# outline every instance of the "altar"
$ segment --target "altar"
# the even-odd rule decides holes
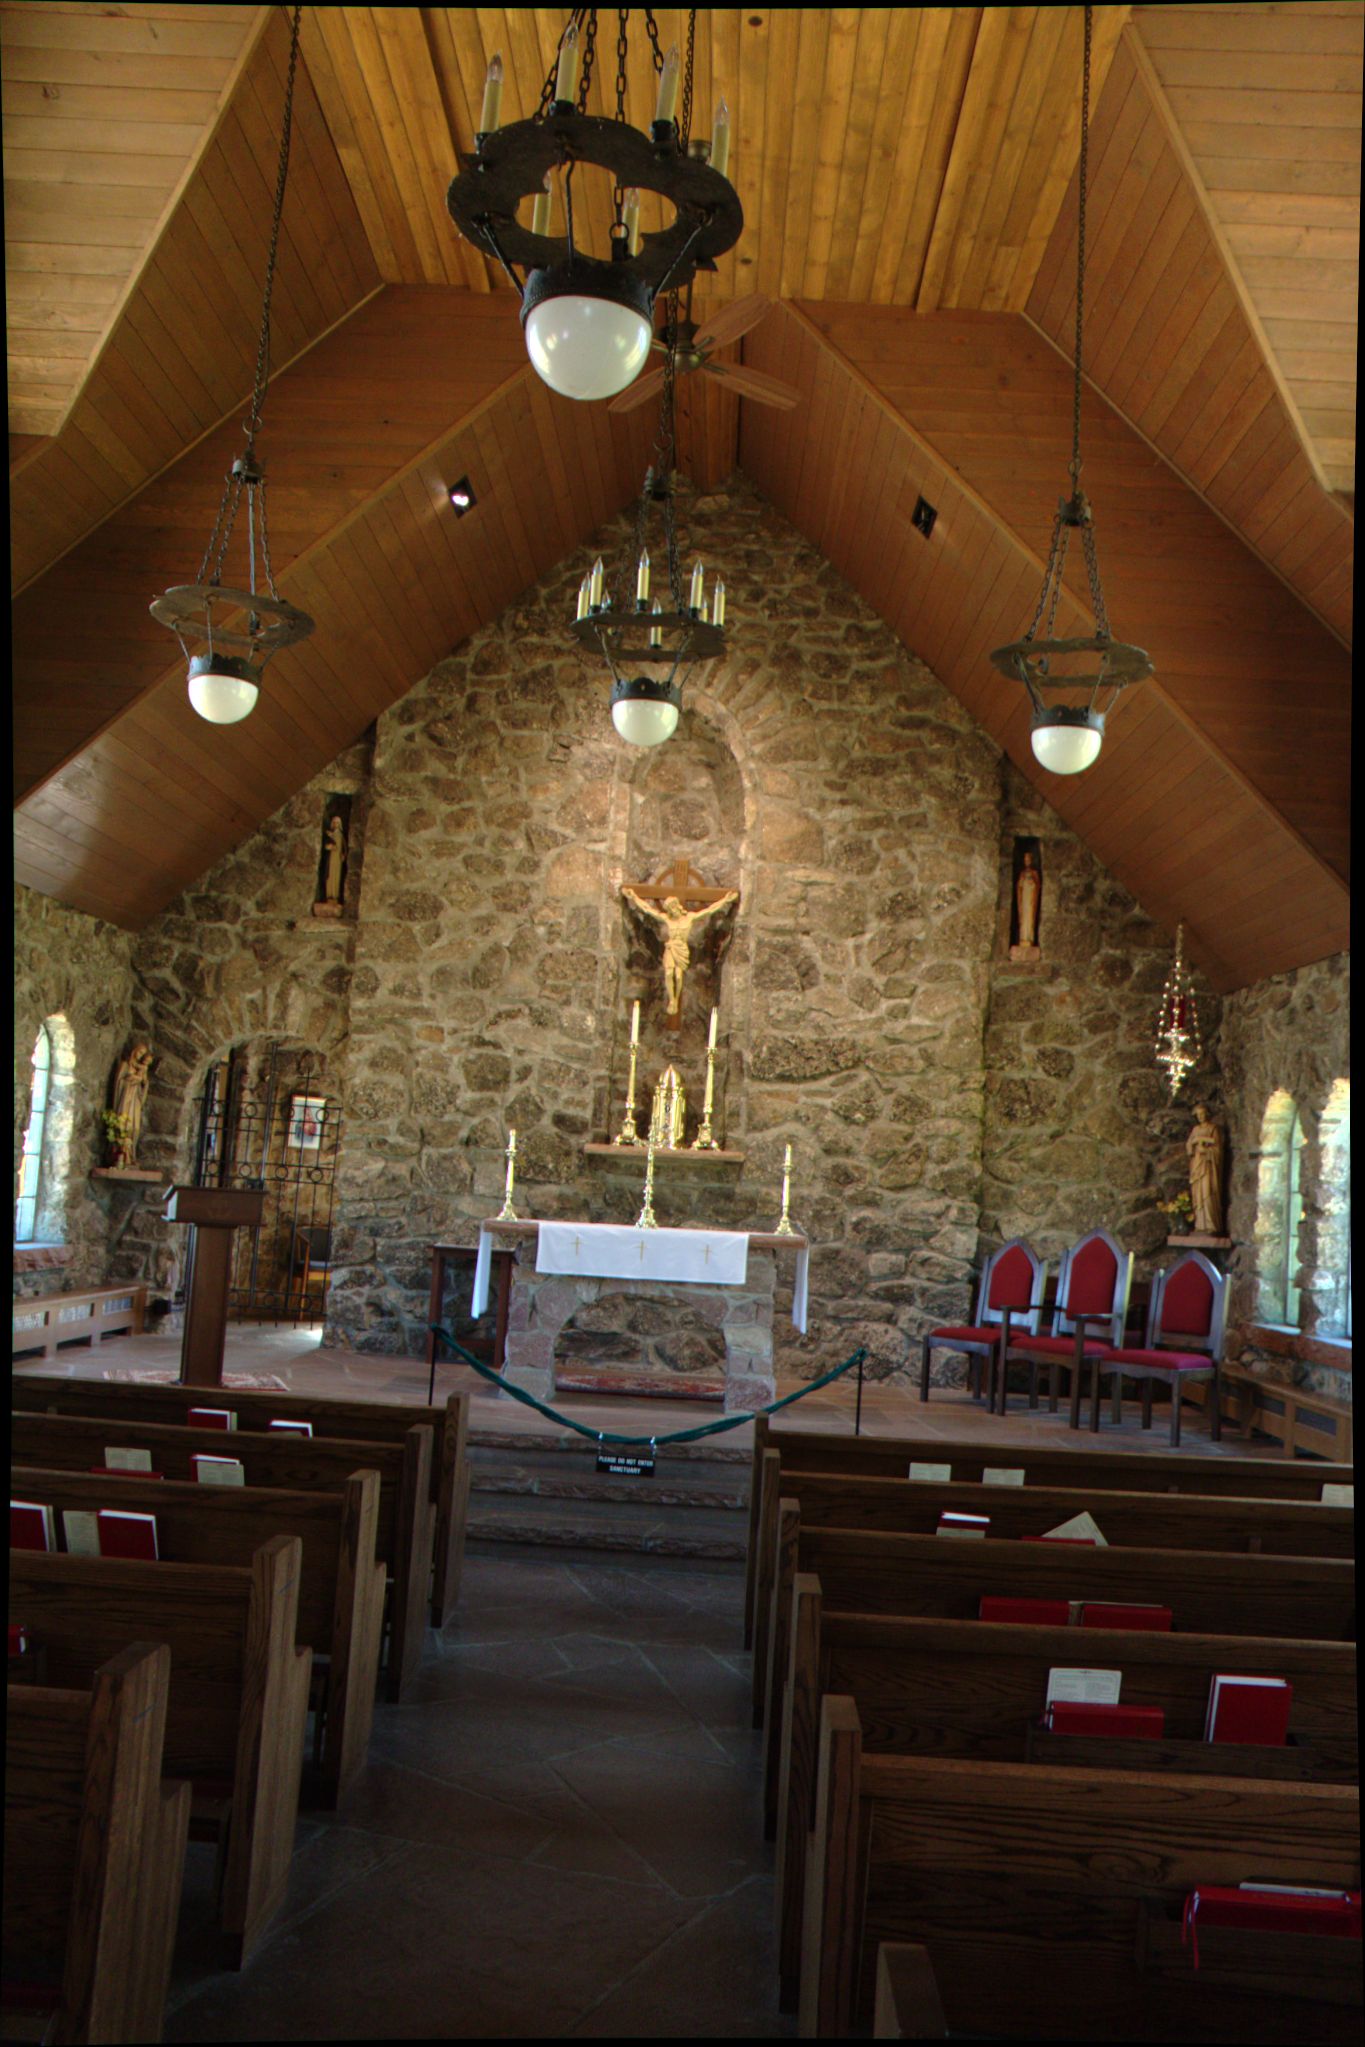
[[[471,1311],[477,1316],[487,1304],[494,1246],[515,1247],[503,1376],[511,1383],[547,1402],[554,1394],[556,1343],[562,1329],[579,1308],[610,1292],[658,1297],[660,1290],[677,1287],[718,1326],[725,1343],[724,1411],[753,1411],[774,1399],[773,1316],[779,1253],[795,1253],[792,1311],[793,1326],[804,1332],[807,1316],[809,1242],[802,1234],[632,1227],[488,1218],[481,1226]]]

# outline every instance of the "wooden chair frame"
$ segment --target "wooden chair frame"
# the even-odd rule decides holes
[[[1009,1313],[1005,1315],[993,1369],[989,1411],[995,1412],[995,1382],[999,1388],[999,1413],[1007,1410],[1008,1367],[1011,1362],[1027,1363],[1030,1372],[1029,1407],[1036,1410],[1038,1375],[1043,1365],[1049,1369],[1049,1411],[1057,1412],[1059,1372],[1066,1369],[1072,1376],[1069,1426],[1079,1429],[1083,1366],[1086,1361],[1087,1331],[1108,1329],[1110,1347],[1121,1347],[1132,1281],[1133,1253],[1124,1251],[1113,1236],[1101,1227],[1088,1232],[1061,1255],[1050,1336],[1075,1336],[1075,1349],[1070,1357],[1031,1353],[1026,1340],[1016,1343],[1011,1334]],[[1086,1246],[1099,1238],[1117,1258],[1115,1289],[1109,1310],[1073,1314],[1068,1306],[1075,1262]]]
[[[1143,1348],[1209,1353],[1208,1367],[1163,1367],[1152,1362],[1132,1363],[1102,1353],[1091,1358],[1091,1432],[1098,1432],[1102,1380],[1107,1374],[1112,1380],[1112,1421],[1120,1422],[1123,1378],[1135,1379],[1142,1385],[1142,1427],[1149,1430],[1152,1418],[1152,1390],[1154,1383],[1167,1383],[1171,1392],[1171,1447],[1180,1447],[1182,1387],[1211,1379],[1210,1432],[1213,1441],[1221,1441],[1221,1398],[1220,1367],[1225,1336],[1228,1280],[1203,1253],[1193,1249],[1156,1273],[1152,1283]],[[1178,1332],[1167,1335],[1162,1327],[1166,1294],[1173,1278],[1192,1263],[1202,1271],[1212,1286],[1213,1302],[1209,1331],[1203,1337]]]
[[[1013,1326],[1036,1333],[1042,1312],[1049,1262],[1041,1259],[1025,1239],[1018,1237],[1009,1240],[988,1256],[979,1277],[973,1327],[1001,1326],[1008,1318],[1019,1316]],[[969,1363],[969,1393],[974,1399],[980,1395],[983,1367],[990,1385],[994,1382],[993,1361],[998,1345],[998,1337],[987,1340],[948,1337],[940,1328],[929,1331],[921,1341],[920,1400],[928,1401],[931,1352],[939,1348],[968,1355]],[[1030,1293],[1027,1308],[989,1306],[992,1278],[1003,1259],[1017,1249],[1028,1259],[1031,1275]]]

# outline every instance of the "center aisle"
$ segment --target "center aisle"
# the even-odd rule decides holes
[[[470,1557],[464,1565],[459,1612],[440,1636],[428,1634],[425,1665],[410,1703],[377,1708],[368,1766],[341,1815],[301,1815],[288,1899],[270,1939],[241,1977],[194,1968],[196,1890],[211,1881],[211,1853],[192,1848],[187,1905],[165,2031],[166,2041],[377,2038],[792,2037],[796,2024],[777,2016],[771,1848],[762,1839],[760,1737],[751,1730],[749,1658],[742,1653],[743,1577],[638,1563],[624,1566]]]

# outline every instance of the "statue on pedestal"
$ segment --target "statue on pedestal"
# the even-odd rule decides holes
[[[1008,948],[1011,960],[1035,960],[1041,957],[1037,939],[1041,890],[1041,876],[1032,850],[1027,848],[1023,852],[1015,886],[1015,907],[1017,927],[1017,942]]]
[[[1186,1142],[1194,1230],[1202,1235],[1221,1236],[1223,1232],[1224,1178],[1224,1137],[1221,1128],[1209,1119],[1206,1108],[1199,1104],[1194,1112],[1196,1118]]]

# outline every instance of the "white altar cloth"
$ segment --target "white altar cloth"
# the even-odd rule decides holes
[[[637,1230],[626,1226],[539,1222],[536,1271],[622,1279],[657,1278],[704,1284],[743,1284],[747,1276],[749,1233],[674,1229]],[[487,1311],[494,1235],[485,1224],[480,1228],[470,1311],[475,1319]],[[807,1328],[809,1249],[804,1242],[799,1246],[793,1284],[792,1323],[803,1334]],[[558,1256],[561,1262],[547,1263],[546,1258]],[[602,1262],[611,1255],[618,1263]],[[565,1243],[572,1257],[565,1258]],[[552,1248],[547,1254],[547,1234]]]

